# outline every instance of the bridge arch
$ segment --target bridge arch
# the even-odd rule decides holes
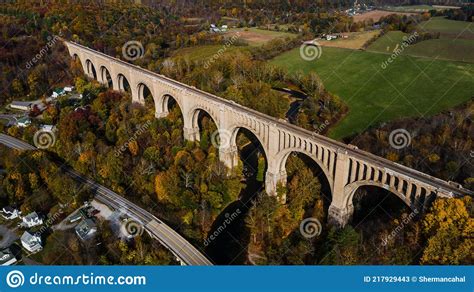
[[[328,168],[324,165],[323,161],[318,160],[312,153],[300,148],[293,147],[287,148],[280,151],[277,155],[275,159],[278,168],[277,171],[280,172],[286,172],[286,163],[289,156],[293,153],[299,153],[304,155],[308,157],[317,164],[322,171],[324,175],[328,182],[331,189],[333,188],[333,177],[330,173]]]
[[[190,119],[190,123],[193,128],[199,128],[199,117],[201,113],[204,113],[209,116],[216,126],[219,128],[219,121],[211,110],[205,109],[204,108],[199,106],[194,106],[189,112],[188,118]]]
[[[152,92],[152,87],[151,87],[145,82],[141,81],[137,83],[138,101],[146,106],[153,106],[155,109],[156,112],[156,102],[155,97]]]
[[[95,67],[93,63],[90,59],[86,59],[86,74],[91,78],[95,78],[93,79],[98,80],[97,75],[97,73]]]
[[[165,117],[169,114],[170,108],[170,104],[171,106],[174,102],[176,104],[183,115],[183,118],[186,123],[186,118],[183,106],[179,97],[176,93],[169,91],[161,91],[155,98],[155,115],[157,118],[161,118]]]
[[[131,92],[131,89],[130,84],[127,78],[124,74],[120,73],[117,76],[118,89],[121,91],[126,91]]]
[[[113,88],[113,81],[111,73],[110,75],[110,70],[105,66],[103,64],[100,68],[100,81],[104,84],[108,86],[109,88]]]

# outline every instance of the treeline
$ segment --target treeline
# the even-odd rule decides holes
[[[474,189],[474,168],[472,164],[473,154],[473,147],[474,127],[473,123],[474,101],[469,102],[456,108],[428,118],[411,118],[395,121],[380,127],[371,129],[353,139],[351,143],[362,149],[442,179],[457,182],[469,189]],[[390,133],[398,129],[405,129],[409,135],[404,137],[407,145],[398,150],[391,146]]]

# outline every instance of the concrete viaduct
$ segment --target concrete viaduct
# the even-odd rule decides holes
[[[388,190],[397,196],[413,209],[423,210],[436,196],[447,197],[463,196],[474,192],[453,184],[390,161],[358,149],[354,146],[344,144],[264,114],[150,71],[75,43],[64,41],[72,58],[79,59],[86,74],[104,85],[109,85],[108,75],[112,81],[113,90],[125,90],[125,79],[130,87],[133,102],[145,104],[144,90],[146,85],[153,97],[156,118],[165,117],[168,113],[168,99],[174,99],[182,112],[184,121],[184,138],[191,141],[199,140],[198,116],[200,111],[204,111],[213,119],[219,131],[220,141],[219,153],[220,159],[227,167],[232,168],[238,163],[238,152],[236,142],[237,131],[244,127],[255,135],[263,147],[267,162],[267,169],[265,179],[265,186],[267,194],[275,194],[278,183],[285,184],[287,176],[285,166],[286,161],[291,153],[303,153],[316,162],[324,173],[330,185],[332,200],[329,208],[328,221],[341,227],[349,222],[353,213],[353,196],[359,187],[368,185],[375,186]]]

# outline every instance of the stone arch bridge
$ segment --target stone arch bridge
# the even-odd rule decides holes
[[[304,153],[317,163],[328,180],[333,197],[329,209],[329,222],[342,226],[348,223],[353,213],[352,197],[359,187],[369,185],[376,186],[388,190],[397,196],[413,209],[424,209],[436,196],[449,197],[472,195],[473,192],[453,183],[444,181],[369,153],[290,124],[283,120],[277,119],[169,78],[72,42],[64,41],[71,57],[79,59],[86,74],[106,85],[111,83],[114,90],[124,90],[127,83],[130,89],[133,102],[145,104],[144,90],[146,86],[153,97],[156,117],[161,118],[168,114],[168,100],[173,97],[182,112],[184,121],[184,138],[191,141],[199,140],[198,112],[204,111],[213,119],[225,144],[221,143],[219,150],[220,159],[227,167],[232,168],[237,164],[238,158],[236,135],[240,127],[250,131],[257,137],[263,148],[267,161],[267,169],[265,179],[265,186],[267,194],[275,194],[278,183],[286,183],[285,162],[291,153]]]

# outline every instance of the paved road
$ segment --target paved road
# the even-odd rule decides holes
[[[4,120],[8,120],[8,126],[16,124],[17,118],[18,120],[18,115],[8,114],[0,114],[0,119]]]
[[[7,226],[3,225],[0,225],[0,234],[2,237],[0,241],[0,248],[5,248],[9,246],[18,239],[18,237],[15,233],[14,230],[10,230]]]
[[[125,210],[128,216],[141,223],[150,235],[155,238],[181,260],[183,264],[190,265],[212,265],[212,263],[197,249],[189,242],[159,219],[150,213],[105,187],[69,168],[63,167],[64,172],[76,180],[91,187],[95,192],[97,199],[115,208]],[[4,134],[0,134],[0,143],[12,148],[20,150],[36,150],[34,146],[10,136]]]

